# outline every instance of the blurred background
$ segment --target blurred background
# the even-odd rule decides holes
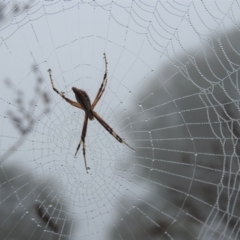
[[[136,0],[114,1],[0,1],[0,216],[0,238],[6,240],[39,239],[43,240],[68,239],[117,239],[121,240],[172,239],[176,240],[189,239],[240,239],[240,199],[239,124],[239,105],[240,95],[239,80],[240,58],[240,3],[236,1],[155,1]],[[135,152],[117,141],[96,121],[89,121],[86,139],[86,154],[87,164],[90,168],[87,175],[81,147],[75,159],[74,155],[81,136],[84,117],[83,111],[70,105],[53,91],[48,73],[51,68],[55,87],[67,97],[75,101],[72,86],[85,90],[93,101],[100,87],[105,71],[103,53],[106,53],[108,64],[108,80],[106,89],[95,109],[100,116],[131,146],[135,148]]]

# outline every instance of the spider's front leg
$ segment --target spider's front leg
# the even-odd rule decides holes
[[[105,52],[104,54],[105,66],[105,71],[101,85],[95,98],[92,104],[92,109],[94,109],[101,97],[105,90],[107,83],[107,78],[108,70],[107,66],[108,64]]]
[[[76,107],[80,109],[82,109],[82,108],[79,103],[75,102],[70,99],[66,97],[65,98],[64,92],[61,92],[56,89],[54,85],[51,72],[53,71],[50,69],[48,70],[51,83],[53,90],[59,95],[67,102],[73,106]]]

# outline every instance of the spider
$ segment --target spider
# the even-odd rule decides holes
[[[107,63],[108,65],[105,52],[104,54],[105,66],[105,71],[101,85],[97,94],[93,102],[91,103],[90,99],[87,93],[84,91],[75,87],[72,87],[73,92],[75,93],[75,97],[77,101],[77,102],[73,101],[65,96],[63,92],[59,92],[55,87],[53,81],[51,71],[51,69],[48,70],[51,83],[53,90],[59,95],[67,102],[73,106],[78,108],[84,111],[85,113],[82,131],[81,138],[81,139],[76,149],[75,156],[75,158],[81,145],[82,142],[83,144],[83,154],[86,171],[88,174],[89,167],[87,167],[86,155],[85,146],[85,140],[87,129],[88,120],[94,120],[94,118],[119,142],[124,144],[130,148],[135,151],[136,150],[129,145],[120,137],[114,131],[97,113],[94,109],[101,97],[105,90],[107,82]]]

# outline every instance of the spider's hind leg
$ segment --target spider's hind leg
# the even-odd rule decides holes
[[[113,129],[100,117],[94,110],[93,113],[94,116],[97,120],[111,135],[119,142],[124,144],[134,151],[136,150],[133,148],[128,144],[119,136],[115,133]]]
[[[75,154],[75,158],[80,147],[82,142],[83,142],[83,150],[84,162],[87,174],[88,172],[89,169],[91,169],[87,166],[86,157],[85,143],[86,142],[81,139],[80,143],[78,144]]]
[[[77,154],[82,142],[82,139],[81,139],[77,147],[74,157],[76,157]]]
[[[81,139],[78,145],[75,153],[75,158],[81,145],[82,142],[83,144],[83,154],[85,166],[87,172],[87,174],[89,169],[91,169],[87,166],[86,157],[85,142],[85,140],[87,129],[88,118],[87,115],[85,115],[83,127],[82,132]]]

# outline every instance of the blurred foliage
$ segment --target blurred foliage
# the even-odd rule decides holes
[[[22,137],[17,140],[5,153],[0,156],[0,163],[4,162],[13,152],[23,144],[25,140],[25,136],[33,130],[36,123],[47,114],[50,112],[50,97],[46,91],[42,87],[43,80],[41,76],[37,67],[33,65],[32,69],[35,74],[36,82],[34,90],[35,93],[32,98],[27,104],[25,101],[25,93],[21,90],[16,90],[16,98],[14,99],[15,109],[18,109],[18,112],[9,110],[8,109],[7,114],[8,118],[10,119],[13,125]],[[39,106],[39,100],[40,98],[43,106],[42,111],[38,116],[34,116],[34,112],[38,102]],[[5,86],[11,90],[14,91],[15,86],[10,79],[5,79]]]
[[[239,222],[240,208],[239,188],[240,184],[238,171],[239,167],[238,157],[240,152],[239,143],[239,124],[240,114],[236,102],[240,100],[238,80],[240,61],[239,55],[240,51],[239,41],[240,37],[239,31],[232,30],[216,38],[209,39],[198,54],[180,56],[173,64],[167,64],[160,69],[158,77],[150,79],[139,94],[138,99],[147,99],[138,105],[142,114],[137,114],[130,120],[135,123],[136,139],[145,140],[138,142],[138,161],[133,161],[136,165],[132,181],[144,187],[146,194],[141,196],[134,204],[126,196],[121,202],[121,206],[133,206],[129,208],[116,209],[118,213],[115,219],[115,227],[110,229],[109,239],[179,239],[221,239],[239,239],[240,220]],[[129,158],[129,167],[133,163]]]
[[[1,218],[0,223],[1,227],[0,232],[1,239],[53,239],[59,239],[59,234],[64,235],[60,239],[68,239],[69,232],[73,223],[66,217],[67,209],[61,195],[58,191],[56,184],[51,183],[52,180],[47,178],[38,178],[27,172],[29,170],[18,167],[2,165],[0,169],[1,172],[0,177],[0,203]],[[8,110],[6,114],[8,118],[20,136],[12,146],[0,156],[0,162],[2,163],[8,159],[25,142],[27,135],[32,133],[36,124],[51,111],[50,104],[51,98],[44,89],[41,74],[36,66],[32,66],[32,71],[34,74],[35,85],[33,90],[29,89],[25,92],[16,87],[10,79],[5,80],[5,87],[15,93],[16,98],[12,100],[16,111]],[[35,111],[36,105],[41,111],[36,115]],[[33,93],[32,98],[26,102],[29,97]]]
[[[24,11],[28,10],[31,4],[32,4],[36,1],[34,0],[30,0],[22,1],[20,2],[16,0],[11,0],[13,1],[1,1],[0,4],[0,25],[9,23],[14,17],[15,16],[19,15]]]

